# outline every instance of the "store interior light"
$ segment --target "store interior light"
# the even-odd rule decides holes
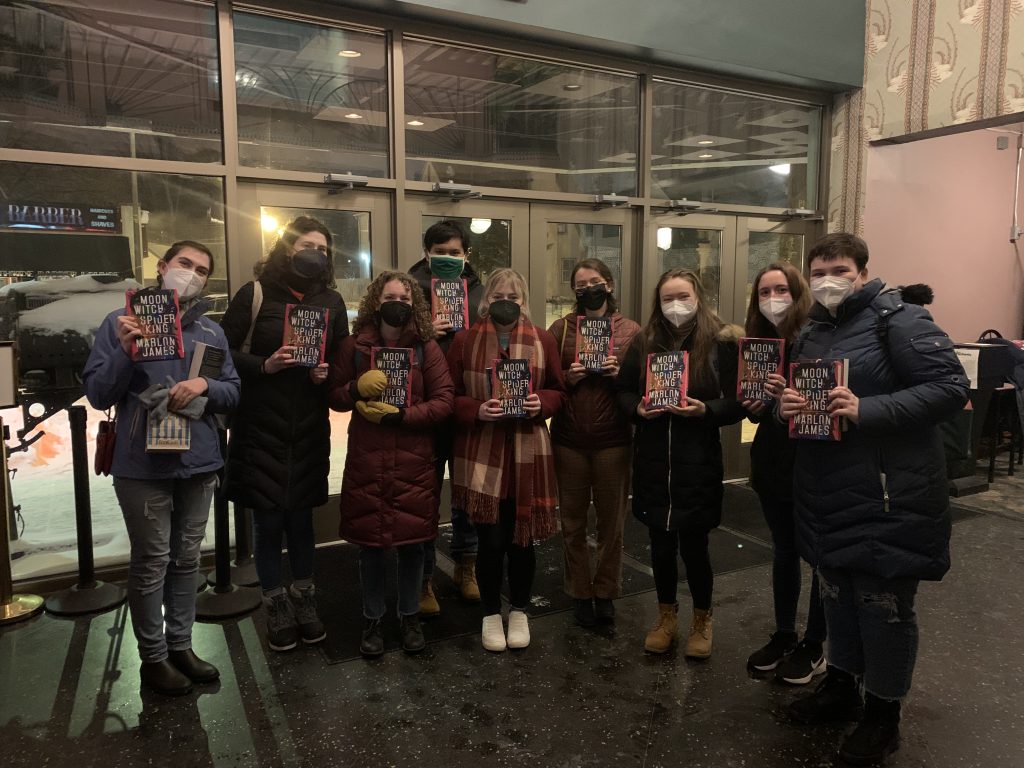
[[[708,159],[713,157],[715,156],[711,153],[703,153],[697,156],[701,159]]]
[[[668,227],[662,227],[657,230],[656,240],[657,240],[657,248],[664,250],[671,248],[673,236],[672,228]]]
[[[769,166],[769,169],[775,173],[781,175],[789,175],[791,168],[790,164],[778,164]]]
[[[363,116],[357,113],[348,113],[343,116],[347,119],[362,119]]]
[[[492,220],[488,218],[472,218],[470,225],[470,230],[475,234],[482,234],[488,231],[492,224]]]
[[[407,125],[415,127],[423,126],[425,122],[418,120],[414,119],[409,121],[408,120]]]
[[[563,90],[568,91],[577,91],[582,89],[582,85],[577,83],[568,83],[563,86]]]
[[[349,49],[346,49],[339,51],[338,56],[346,58],[356,58],[362,56],[361,52],[355,50]]]
[[[698,145],[710,145],[714,144],[714,140],[708,139],[703,139],[705,140],[701,140],[697,141]]]
[[[279,222],[272,214],[263,213],[261,216],[261,224],[262,230],[266,233],[275,232],[279,227]]]

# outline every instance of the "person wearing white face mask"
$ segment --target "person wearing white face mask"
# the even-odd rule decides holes
[[[801,562],[796,546],[792,480],[795,445],[789,438],[786,426],[771,415],[775,404],[749,400],[742,403],[758,427],[750,451],[750,482],[758,497],[772,536],[773,552],[772,576],[775,630],[768,643],[749,656],[747,665],[752,674],[759,676],[774,672],[777,680],[794,685],[805,684],[826,671],[823,648],[826,632],[816,573],[812,575],[806,630],[802,641],[796,631],[796,618],[801,589]],[[788,360],[793,344],[813,302],[807,282],[793,264],[779,261],[768,265],[754,277],[747,313],[745,334],[754,338],[781,338],[785,343],[784,370],[788,370]],[[784,376],[772,374],[766,388],[777,400],[786,384]]]
[[[111,473],[131,544],[128,601],[141,661],[140,679],[147,688],[166,695],[186,695],[195,683],[213,683],[219,676],[218,669],[194,654],[191,640],[196,607],[196,581],[202,540],[223,460],[215,415],[233,411],[240,399],[240,382],[230,355],[225,354],[218,374],[187,378],[197,341],[227,352],[229,343],[220,327],[203,315],[208,306],[198,298],[213,268],[213,255],[207,247],[191,240],[173,244],[157,265],[161,287],[178,290],[184,358],[137,363],[131,359],[132,341],[141,336],[137,321],[119,309],[107,316],[99,330],[83,373],[84,391],[92,407],[103,410],[116,406],[118,424]],[[146,452],[146,425],[154,416],[138,395],[169,379],[175,382],[167,393],[167,410],[189,418],[190,448],[179,452]]]
[[[854,234],[834,233],[817,242],[807,256],[811,287],[816,303],[794,346],[793,361],[833,358],[848,360],[849,383],[829,392],[830,412],[848,423],[840,442],[797,440],[793,485],[798,547],[802,556],[818,570],[829,639],[828,670],[816,692],[791,704],[790,714],[803,724],[859,720],[858,727],[843,740],[839,756],[846,764],[873,765],[898,748],[902,698],[909,692],[918,645],[915,599],[920,580],[940,580],[949,568],[950,515],[944,453],[935,425],[963,407],[968,397],[967,381],[949,338],[924,309],[904,302],[897,290],[887,290],[881,280],[868,280],[866,243]],[[786,387],[780,400],[779,415],[786,420],[798,413],[806,401],[794,390]]]
[[[647,653],[665,653],[676,640],[678,625],[676,596],[678,577],[678,556],[682,556],[693,603],[693,617],[685,651],[688,657],[709,658],[712,648],[712,608],[713,574],[708,551],[708,533],[721,523],[723,466],[719,428],[739,421],[746,413],[735,400],[739,328],[723,323],[709,307],[698,275],[687,270],[675,269],[664,273],[655,288],[653,313],[626,351],[615,384],[620,407],[632,418],[635,428],[633,462],[633,514],[650,529],[652,566],[659,603],[659,618],[644,640]],[[687,403],[683,407],[670,406],[665,410],[648,411],[643,407],[648,353],[689,351],[689,379]]]

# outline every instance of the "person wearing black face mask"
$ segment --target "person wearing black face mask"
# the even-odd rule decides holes
[[[317,615],[313,577],[314,539],[312,509],[327,502],[330,443],[330,431],[327,389],[328,360],[313,369],[299,366],[293,355],[294,347],[282,345],[289,304],[327,309],[326,349],[330,353],[348,333],[347,311],[341,295],[334,289],[330,253],[333,237],[324,225],[312,217],[300,216],[289,224],[266,258],[256,266],[257,279],[241,287],[230,303],[222,323],[242,384],[241,403],[231,429],[226,493],[229,499],[253,510],[255,562],[263,594],[269,647],[279,651],[295,648],[299,641],[312,644],[325,638],[325,630]],[[282,581],[280,553],[286,536],[293,582],[287,591]]]
[[[551,334],[531,324],[528,313],[529,302],[525,280],[519,273],[506,267],[490,274],[480,307],[481,318],[465,332],[457,335],[447,355],[455,390],[455,420],[458,427],[454,449],[453,506],[467,510],[479,537],[476,571],[483,609],[482,642],[485,649],[496,652],[530,645],[530,633],[525,609],[529,601],[535,567],[533,542],[549,538],[557,532],[554,462],[546,421],[558,411],[564,401],[564,383],[556,343]],[[527,360],[532,392],[525,400],[525,418],[504,417],[501,401],[493,397],[490,373],[498,359]],[[501,613],[501,590],[507,561],[510,607],[507,639]]]
[[[620,595],[622,544],[630,476],[632,431],[629,421],[617,406],[613,383],[619,368],[618,359],[640,327],[617,311],[613,275],[605,263],[597,259],[583,259],[573,267],[569,283],[577,299],[573,311],[553,323],[548,331],[559,341],[561,364],[569,390],[565,406],[553,419],[551,429],[557,475],[565,567],[565,591],[573,598],[575,622],[590,627],[598,621],[611,622],[614,618],[614,599]],[[600,372],[588,372],[577,360],[577,332],[580,316],[611,319],[613,354],[606,357]],[[596,509],[597,559],[592,570],[587,536],[588,512],[592,499]]]
[[[360,546],[360,578],[365,626],[359,651],[366,657],[377,657],[385,650],[381,623],[385,614],[386,557],[388,549],[396,549],[398,569],[398,609],[404,650],[408,653],[420,652],[426,644],[418,616],[425,544],[434,540],[438,525],[437,482],[433,464],[433,426],[447,419],[452,413],[453,389],[447,363],[435,339],[427,302],[415,281],[407,273],[383,272],[369,286],[353,326],[353,335],[341,340],[331,369],[329,386],[331,407],[340,411],[353,411],[341,492],[340,537]],[[400,347],[410,354],[406,405],[396,406],[388,375],[373,365],[375,350]]]

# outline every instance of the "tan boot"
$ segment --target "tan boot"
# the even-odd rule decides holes
[[[463,600],[475,603],[480,601],[480,593],[475,574],[476,555],[463,555],[460,562],[455,564],[453,578]]]
[[[686,657],[705,659],[711,657],[712,647],[712,613],[710,609],[706,610],[694,609],[690,633],[687,640],[685,653]]]
[[[431,618],[440,615],[440,607],[434,593],[431,580],[428,579],[423,582],[419,606],[419,614],[425,618]]]
[[[678,604],[659,604],[659,616],[655,625],[648,633],[645,640],[645,651],[652,653],[666,653],[677,637],[678,625],[677,615],[678,609]]]

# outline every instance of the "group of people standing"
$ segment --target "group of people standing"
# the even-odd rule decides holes
[[[659,615],[643,641],[646,652],[665,653],[678,640],[678,560],[682,558],[693,606],[685,656],[702,659],[712,655],[713,574],[708,535],[722,520],[723,466],[720,428],[748,417],[759,423],[751,454],[751,480],[772,532],[775,633],[748,659],[749,670],[801,685],[828,671],[818,691],[793,703],[793,716],[808,723],[854,718],[861,724],[843,743],[847,759],[873,759],[897,747],[900,699],[908,692],[918,637],[913,598],[919,579],[939,579],[948,567],[949,520],[943,459],[933,425],[963,405],[967,387],[950,342],[926,313],[867,276],[867,246],[853,235],[829,235],[809,252],[809,282],[788,262],[772,263],[755,276],[745,329],[718,319],[697,273],[673,268],[660,277],[644,327],[618,312],[615,280],[603,261],[583,258],[571,271],[574,310],[545,330],[530,321],[527,282],[513,269],[497,269],[482,284],[467,259],[470,240],[457,222],[443,221],[426,230],[423,257],[409,272],[385,271],[371,281],[349,333],[345,304],[333,286],[332,235],[318,220],[299,216],[232,300],[220,328],[203,317],[198,295],[213,266],[211,253],[197,242],[175,243],[159,265],[161,284],[179,289],[186,346],[200,338],[230,351],[218,378],[186,379],[187,360],[138,364],[127,353],[139,328],[119,310],[105,320],[85,372],[86,393],[96,408],[117,406],[119,427],[113,474],[132,544],[129,598],[146,684],[162,693],[182,693],[218,674],[190,650],[194,580],[206,518],[222,464],[214,414],[233,411],[225,476],[227,497],[253,510],[256,565],[263,594],[269,647],[280,652],[326,637],[315,603],[313,510],[328,500],[329,409],[352,412],[340,504],[340,535],[358,547],[364,621],[360,650],[367,658],[382,654],[388,550],[395,550],[402,646],[410,654],[425,648],[422,618],[442,610],[432,589],[441,482],[450,471],[455,582],[463,599],[482,603],[482,647],[495,652],[530,645],[528,611],[535,568],[534,544],[562,531],[565,587],[580,626],[613,621],[621,586],[622,544],[627,507],[648,528]],[[793,441],[784,424],[804,403],[781,375],[769,378],[770,404],[737,400],[738,339],[743,336],[785,339],[786,360],[843,357],[849,361],[850,383],[830,392],[831,410],[850,424],[840,442]],[[146,454],[133,425],[142,409],[138,394],[167,379],[169,409],[192,408],[192,448],[181,454]],[[281,340],[288,303],[329,309],[325,364],[304,368]],[[648,353],[688,351],[689,384],[685,403],[653,411],[644,407]],[[499,359],[527,359],[532,387],[523,418],[506,418],[491,390],[491,369]],[[400,408],[381,401],[388,378],[370,365],[373,349],[384,346],[412,349],[408,406]],[[575,362],[579,317],[610,317],[614,351],[594,373]],[[465,330],[431,317],[430,278],[466,279],[470,322]],[[815,567],[805,633],[796,632],[802,557]],[[589,549],[587,523],[591,503],[596,511],[596,558]],[[282,549],[286,539],[291,583],[282,580]],[[506,626],[500,593],[507,578],[510,607]]]

